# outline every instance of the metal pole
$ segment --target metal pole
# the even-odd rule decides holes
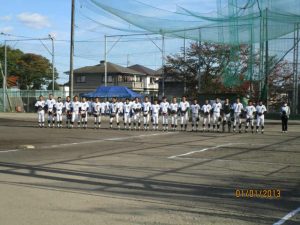
[[[55,74],[54,59],[54,39],[51,35],[50,38],[52,42],[52,93],[54,96],[54,90]]]
[[[74,28],[75,10],[75,0],[72,0],[71,17],[71,33],[70,50],[70,65],[69,82],[70,87],[69,92],[69,94],[72,99],[73,95],[73,65],[74,47]]]
[[[299,43],[299,29],[298,24],[295,24],[294,39],[294,43],[293,62],[293,90],[292,113],[297,114],[298,112],[298,61]]]
[[[163,34],[162,37],[162,96],[165,96],[165,38]]]
[[[266,8],[266,12],[265,25],[265,43],[265,85],[265,93],[266,107],[268,107],[268,96],[269,98],[268,91],[268,83],[269,69],[269,65],[268,60],[269,56],[268,33],[268,17],[267,12],[268,14],[268,8]]]
[[[264,23],[264,14],[262,13],[260,13],[260,41],[259,58],[260,61],[259,66],[259,98],[262,98],[262,93],[263,87],[262,89],[263,84],[262,83],[263,75],[264,61],[263,56],[264,58],[264,32],[265,28]]]
[[[7,42],[5,39],[4,44],[4,50],[5,48],[4,57],[4,70],[3,85],[3,112],[7,111],[6,110],[6,92],[7,84],[6,86],[7,76]]]
[[[107,37],[108,36],[104,35],[105,44],[104,49],[104,67],[105,71],[104,76],[104,83],[106,87],[107,85]]]
[[[299,104],[299,97],[298,99],[299,93],[299,79],[298,75],[299,59],[299,22],[296,27],[297,27],[297,31],[296,36],[297,42],[296,59],[296,72],[295,70],[296,76],[296,94],[295,92],[296,96],[296,103],[295,101],[296,108],[295,113],[298,114]]]
[[[186,41],[185,32],[184,35],[184,62],[186,65]],[[184,95],[186,92],[186,88],[187,90],[186,83],[186,68],[184,71]],[[184,69],[186,66],[185,64],[185,66]]]
[[[198,68],[198,92],[201,93],[201,57],[200,53],[201,47],[201,31],[199,28],[199,36],[198,45],[199,49],[198,56],[198,65],[199,63]]]

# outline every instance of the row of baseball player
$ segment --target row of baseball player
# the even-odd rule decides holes
[[[131,101],[127,98],[124,102],[117,102],[117,98],[112,98],[112,102],[100,102],[100,98],[95,98],[93,102],[88,102],[84,97],[80,103],[76,95],[72,102],[68,96],[64,103],[59,96],[56,102],[52,95],[49,95],[49,98],[45,101],[42,95],[35,104],[38,114],[38,119],[39,127],[44,127],[45,117],[46,112],[48,115],[48,126],[51,127],[51,122],[53,127],[57,124],[57,127],[62,127],[63,115],[66,115],[66,124],[68,128],[73,128],[75,122],[80,127],[87,128],[88,115],[94,116],[94,128],[101,128],[101,117],[105,115],[109,115],[110,128],[112,128],[114,120],[118,128],[120,128],[120,118],[123,118],[124,128],[131,129],[132,123],[134,129],[140,129],[142,124],[145,130],[149,130],[150,122],[152,122],[153,130],[158,130],[159,118],[161,114],[162,120],[162,127],[165,132],[169,127],[169,120],[171,120],[171,129],[176,131],[178,123],[178,119],[180,119],[181,130],[187,130],[187,126],[189,121],[189,111],[192,119],[192,131],[197,131],[199,127],[200,118],[203,117],[202,131],[209,131],[212,123],[213,131],[220,131],[221,124],[223,133],[227,124],[229,133],[232,127],[235,133],[237,125],[240,133],[242,130],[242,121],[245,117],[245,133],[251,126],[251,131],[254,132],[254,123],[256,126],[256,133],[261,127],[261,132],[264,133],[264,116],[267,110],[261,101],[255,107],[252,101],[249,101],[248,106],[244,107],[239,98],[237,98],[235,103],[231,104],[227,98],[223,104],[218,97],[211,105],[207,99],[201,107],[195,98],[191,104],[187,100],[185,96],[182,97],[182,101],[178,104],[175,96],[170,104],[164,96],[159,105],[156,99],[152,104],[146,95],[142,103],[138,97]]]

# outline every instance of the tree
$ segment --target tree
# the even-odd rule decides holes
[[[199,72],[200,74],[200,81],[201,87],[200,92],[203,93],[238,93],[245,94],[249,88],[249,82],[244,82],[248,68],[248,62],[249,47],[245,45],[237,46],[234,48],[228,45],[221,45],[209,43],[204,43],[200,45],[197,43],[192,43],[186,51],[186,61],[183,54],[179,54],[167,57],[166,75],[172,76],[176,79],[186,83],[187,93],[190,96],[195,96],[198,92],[198,86]],[[234,76],[233,79],[229,76]]]
[[[54,90],[59,90],[59,84],[56,82],[54,82]],[[51,81],[48,86],[47,89],[48,90],[52,90],[52,81]]]
[[[275,57],[271,57],[269,61],[271,64],[275,65],[271,70],[270,74],[268,78],[269,88],[268,92],[269,94],[270,106],[271,104],[273,108],[277,110],[279,109],[283,101],[288,101],[288,92],[293,90],[293,69],[291,63],[285,60],[278,62],[278,59]]]
[[[261,97],[260,88],[259,90],[260,82],[258,79],[251,79],[249,76],[249,71],[252,70],[254,75],[259,74],[259,65],[260,61],[259,56],[256,52],[251,57],[249,45],[231,46],[208,43],[204,43],[199,46],[198,43],[192,43],[186,51],[186,61],[183,54],[179,54],[167,56],[167,62],[165,70],[166,76],[170,76],[174,79],[186,83],[187,90],[185,94],[196,98],[198,94],[198,81],[200,72],[201,93],[217,94],[228,93],[234,93],[243,96],[250,97],[257,100]],[[286,61],[282,61],[278,62],[277,56],[269,56],[268,61],[269,72],[268,79],[268,86],[269,100],[274,101],[279,98],[281,93],[291,89],[292,85],[292,66]]]
[[[7,70],[9,75],[16,75],[18,70],[17,66],[16,66],[17,61],[20,60],[20,59],[24,53],[21,50],[17,49],[12,49],[11,47],[7,46],[7,59],[8,57],[7,64]],[[0,44],[0,58],[3,70],[4,73],[4,67],[5,63],[4,56],[4,46],[1,46]],[[2,88],[2,85],[3,79],[1,74],[0,79],[0,83]]]
[[[52,81],[52,65],[47,58],[40,55],[30,53],[26,53],[26,54],[21,51],[17,49],[13,49],[8,46],[7,49],[7,62],[8,76],[13,75],[20,77],[18,81],[20,89],[40,89],[44,86],[49,84],[50,81]],[[2,61],[4,66],[4,46],[0,46],[0,56]],[[58,79],[58,74],[55,68],[55,79]],[[1,82],[2,84],[2,79]]]

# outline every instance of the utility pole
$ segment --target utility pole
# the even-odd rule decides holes
[[[52,93],[54,96],[54,90],[55,74],[54,59],[55,58],[54,55],[54,37],[52,37],[49,33],[49,38],[51,39],[52,45],[52,54],[51,52],[52,58]]]
[[[186,65],[186,36],[184,32],[184,44],[183,42],[184,46],[183,48],[184,54],[184,65],[185,63],[184,68],[185,68],[184,71],[184,94],[185,94],[187,90],[186,81],[186,72],[187,74]]]
[[[0,61],[0,70],[3,80],[3,112],[5,112],[5,108],[6,106],[5,101],[6,103],[5,99],[6,95],[5,94],[5,84],[6,86],[5,81],[5,76],[2,69],[2,65]]]
[[[7,111],[6,110],[6,92],[7,87],[6,83],[7,79],[7,42],[5,39],[4,44],[4,50],[5,48],[4,57],[4,70],[3,85],[3,112]]]
[[[162,37],[162,96],[165,96],[165,38],[163,34]]]
[[[107,85],[107,37],[108,36],[104,35],[105,46],[104,47],[104,70],[105,68],[104,77],[104,82],[106,87]]]
[[[69,81],[69,86],[70,84],[69,90],[69,94],[72,99],[73,95],[73,65],[74,47],[74,28],[75,10],[75,0],[72,0],[71,15],[71,32],[70,49],[70,64]]]
[[[201,91],[201,67],[202,63],[201,64],[201,60],[202,62],[200,52],[201,50],[201,31],[199,27],[199,29],[198,46],[199,50],[198,55],[198,91],[200,95]]]

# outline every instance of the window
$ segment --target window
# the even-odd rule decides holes
[[[80,75],[76,77],[76,83],[86,83],[86,76],[82,75]]]
[[[113,80],[112,76],[107,76],[107,81],[108,83],[112,83],[113,81]]]

